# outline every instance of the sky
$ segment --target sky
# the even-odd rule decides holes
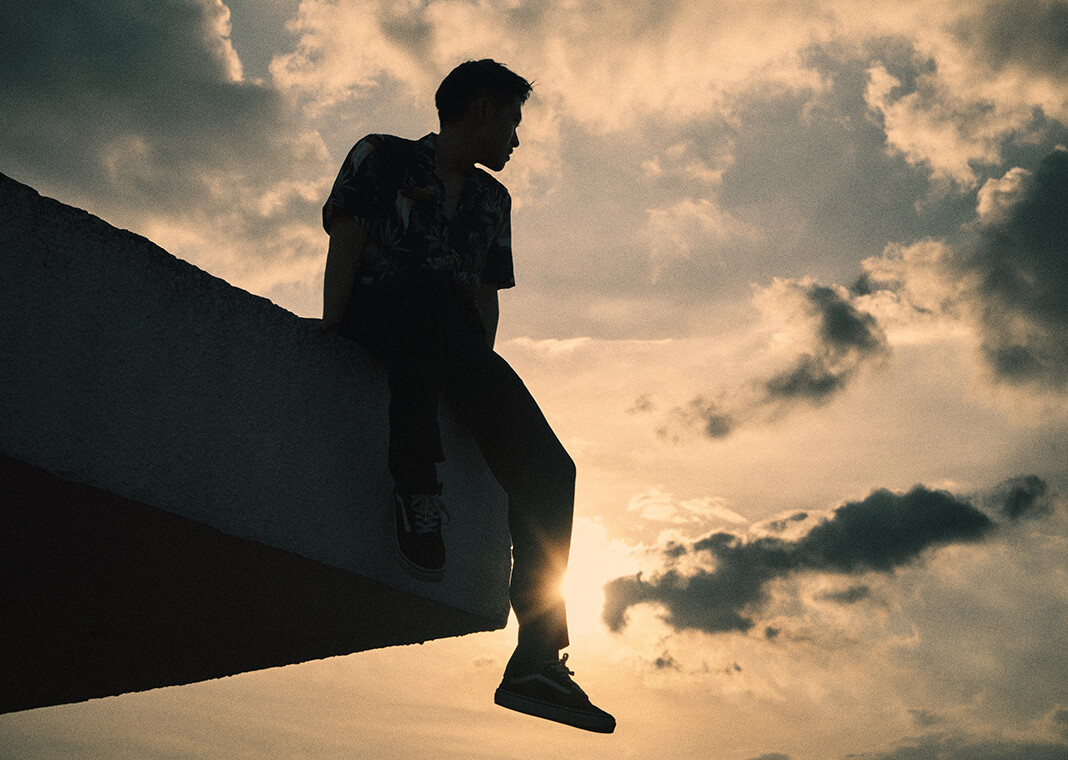
[[[524,378],[579,466],[569,597],[573,630],[569,664],[593,700],[617,716],[617,733],[599,737],[508,712],[491,704],[515,629],[381,650],[191,685],[0,717],[0,758],[574,758],[710,758],[714,760],[1042,760],[1068,757],[1068,178],[1068,3],[1045,0],[887,0],[720,0],[601,1],[41,0],[0,9],[0,172],[151,239],[175,255],[304,317],[319,316],[326,245],[319,211],[348,147],[371,131],[418,137],[436,129],[433,90],[457,62],[490,56],[535,82],[512,161],[499,177],[511,190],[517,288],[503,293],[498,350]]]

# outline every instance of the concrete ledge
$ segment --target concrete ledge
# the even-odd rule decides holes
[[[182,681],[196,680],[201,672],[229,672],[504,625],[510,560],[505,499],[473,443],[443,408],[444,476],[452,520],[445,531],[451,559],[446,579],[440,584],[421,583],[402,572],[391,551],[390,484],[386,463],[388,393],[382,368],[366,352],[344,339],[319,334],[316,327],[262,298],[248,294],[160,250],[147,239],[116,228],[0,175],[0,454],[41,469],[61,481],[122,499],[123,508],[95,509],[101,498],[56,485],[58,502],[48,507],[9,480],[27,471],[13,465],[4,469],[4,486],[41,514],[6,515],[25,528],[39,518],[72,538],[99,524],[108,526],[108,541],[124,536],[131,546],[126,572],[160,580],[151,551],[204,552],[188,571],[227,577],[230,553],[248,558],[248,585],[234,587],[268,604],[312,593],[320,579],[344,589],[331,592],[319,608],[300,612],[319,618],[307,622],[320,645],[336,618],[331,605],[344,596],[366,616],[382,615],[389,595],[424,598],[437,612],[398,617],[408,628],[379,638],[363,634],[331,639],[330,646],[295,646],[288,654],[251,653],[228,664],[197,669],[189,665]],[[93,595],[84,583],[53,585],[40,604],[85,606]],[[186,616],[201,614],[200,588],[194,577],[171,578],[184,595]],[[254,565],[296,568],[305,559],[315,563],[316,570],[276,571],[257,593]],[[47,532],[32,527],[26,535],[57,555],[83,550],[68,541],[49,545]],[[165,528],[183,536],[182,549],[145,542]],[[53,631],[40,640],[75,651],[87,644]],[[188,525],[207,526],[228,540],[197,534]],[[32,644],[35,631],[25,626],[11,634]],[[134,652],[136,642],[114,640],[115,652]],[[176,632],[171,638],[175,654],[189,648]],[[206,649],[190,652],[189,658],[217,656]],[[167,565],[167,573],[183,573],[181,561]],[[211,615],[226,615],[226,604],[215,604]]]
[[[0,616],[4,621],[0,661],[5,686],[0,691],[0,713],[203,680],[378,647],[419,642],[431,637],[453,636],[498,627],[497,622],[262,544],[229,536],[208,526],[97,489],[63,480],[42,469],[0,455],[0,575]]]

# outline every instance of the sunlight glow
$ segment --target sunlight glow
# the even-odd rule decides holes
[[[588,636],[608,631],[600,619],[604,604],[604,585],[612,579],[637,572],[635,560],[622,542],[608,539],[606,529],[600,522],[584,518],[577,518],[574,525],[569,568],[562,585],[568,608],[568,623],[571,634],[579,636]]]

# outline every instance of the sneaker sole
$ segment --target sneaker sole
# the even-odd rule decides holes
[[[427,582],[439,582],[443,579],[444,573],[444,568],[436,569],[428,569],[414,564],[401,550],[399,546],[395,540],[393,543],[396,556],[404,568],[409,574],[418,579]]]
[[[584,711],[565,707],[521,696],[498,688],[493,701],[499,706],[536,717],[542,718],[592,732],[603,733],[613,733],[616,725],[614,718],[609,715],[602,716],[594,715]]]

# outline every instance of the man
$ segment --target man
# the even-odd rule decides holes
[[[505,187],[475,164],[500,172],[519,143],[517,129],[532,85],[493,60],[462,63],[443,80],[435,96],[441,130],[416,141],[374,134],[357,141],[343,164],[322,213],[329,240],[324,286],[323,328],[360,342],[385,361],[391,391],[389,465],[395,488],[396,546],[401,562],[410,573],[429,582],[441,579],[447,564],[441,529],[444,510],[436,464],[443,460],[437,417],[439,392],[448,398],[475,439],[492,472],[507,493],[513,558],[509,597],[519,623],[518,642],[494,699],[501,706],[594,731],[612,732],[615,718],[593,705],[573,680],[560,651],[568,645],[566,613],[560,585],[568,560],[574,500],[575,467],[519,377],[493,349],[498,319],[498,290],[514,286],[510,240],[510,197]]]

